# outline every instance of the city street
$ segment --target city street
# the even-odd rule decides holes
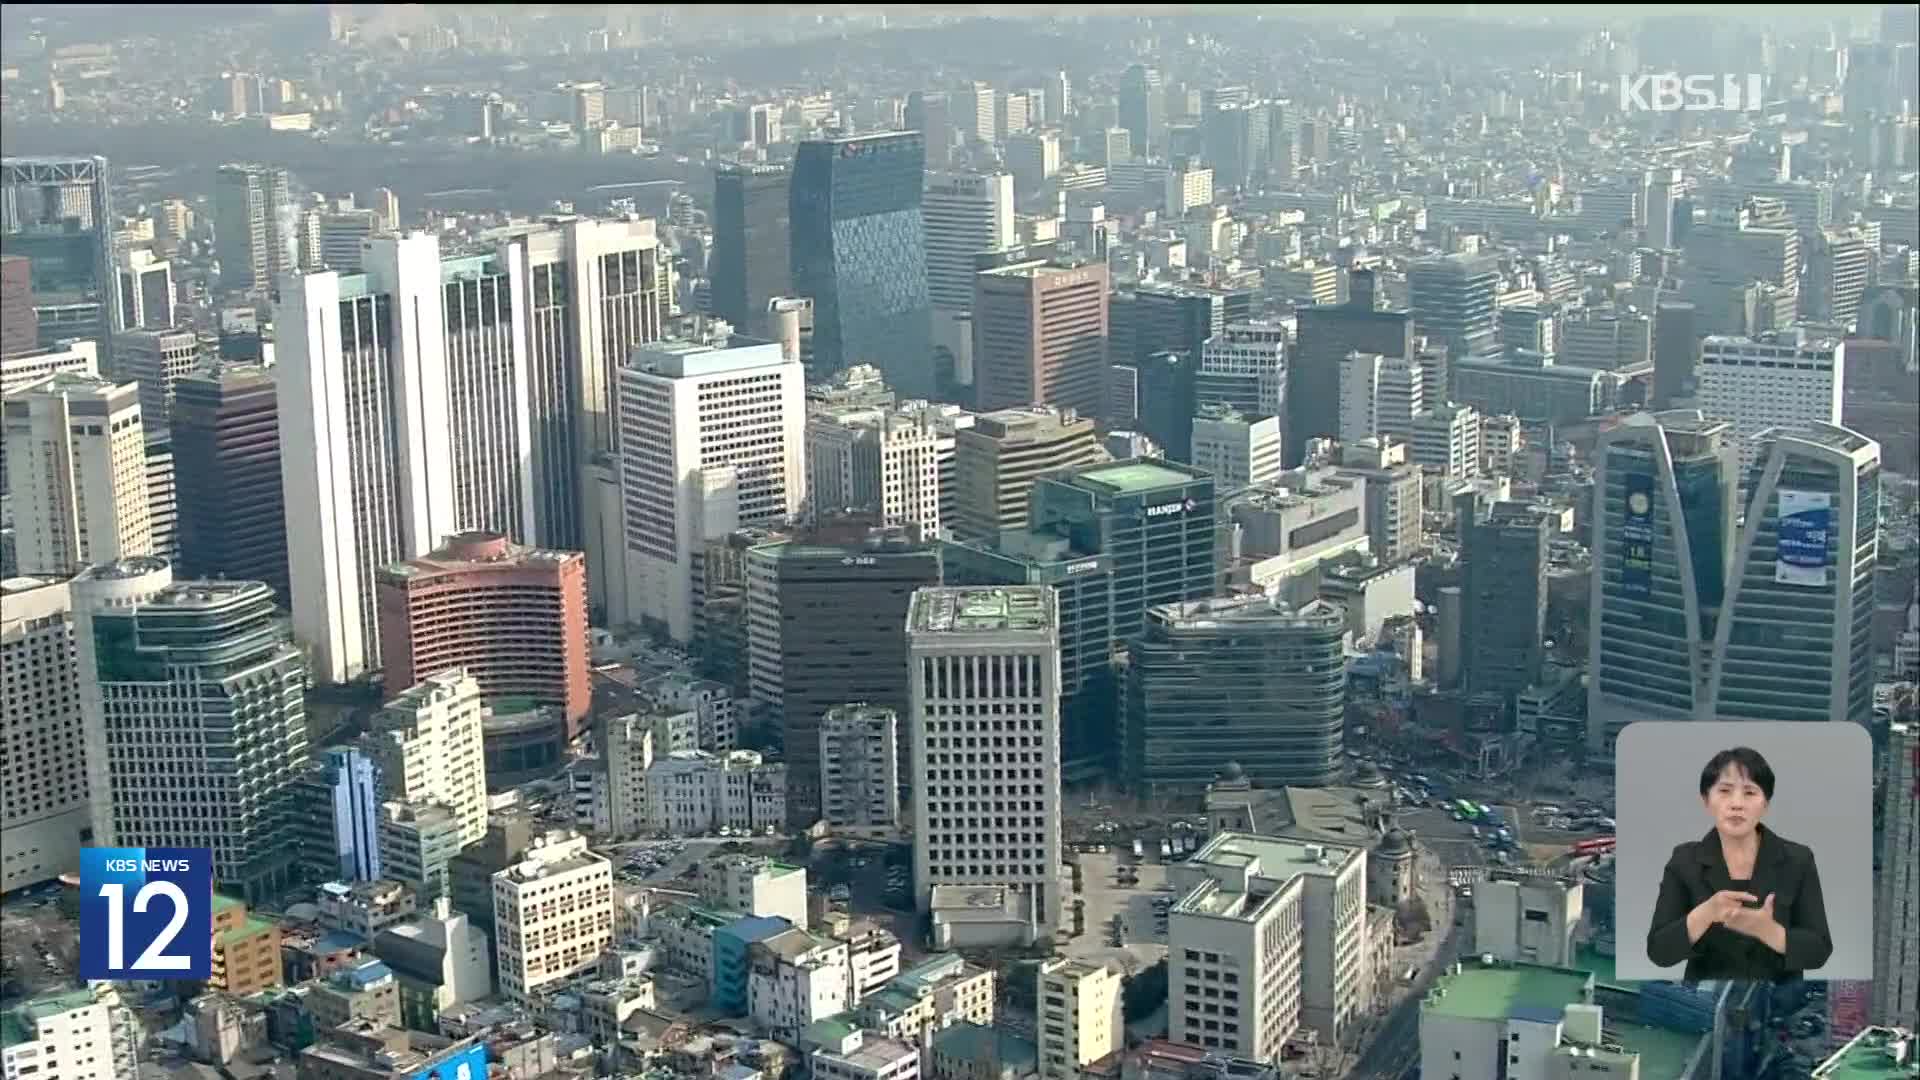
[[[1375,1039],[1365,1048],[1355,1066],[1345,1075],[1358,1080],[1400,1080],[1419,1062],[1419,1032],[1420,1006],[1437,975],[1471,944],[1471,922],[1454,918],[1450,909],[1444,924],[1438,922],[1442,913],[1435,911],[1435,933],[1444,932],[1437,951],[1381,1026]]]

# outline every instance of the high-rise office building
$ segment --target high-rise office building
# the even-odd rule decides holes
[[[369,241],[366,274],[343,276],[331,271],[290,277],[276,307],[279,410],[295,637],[310,650],[317,680],[343,683],[380,666],[373,574],[383,565],[427,552],[461,528],[455,513],[451,408],[438,241],[428,233]]]
[[[1544,660],[1548,600],[1547,581],[1550,523],[1526,504],[1498,503],[1484,519],[1462,524],[1462,595],[1464,611],[1461,648],[1466,689],[1469,694],[1496,694],[1506,702],[1540,681]]]
[[[188,577],[263,581],[273,589],[282,608],[291,607],[287,531],[280,458],[278,393],[271,369],[248,365],[225,365],[186,376],[174,384],[172,436],[175,469],[177,537],[180,571]]]
[[[193,371],[203,358],[198,336],[190,330],[161,329],[157,330],[135,330],[120,334],[116,340],[116,377],[138,383],[143,425],[149,429],[170,427],[177,383]]]
[[[318,214],[317,260],[308,260],[313,269],[330,269],[345,273],[363,272],[362,245],[365,240],[383,231],[377,213],[370,209],[350,209]]]
[[[1716,720],[1872,721],[1875,674],[1871,644],[1880,514],[1880,447],[1873,441],[1839,426],[1818,424],[1770,429],[1756,440],[1755,464],[1747,479],[1743,519],[1734,545],[1727,590],[1714,635],[1707,693]]]
[[[1045,587],[1016,586],[1003,588],[927,588],[914,594],[908,620],[915,893],[920,910],[929,910],[936,890],[949,886],[1003,885],[1021,896],[1038,939],[1045,940],[1059,923],[1065,899],[1061,881],[1060,652],[1055,595]]]
[[[1143,632],[1131,639],[1126,674],[1126,773],[1134,782],[1153,789],[1198,791],[1214,780],[1225,762],[1237,762],[1261,788],[1336,783],[1343,769],[1342,736],[1345,701],[1343,643],[1346,632],[1346,612],[1336,605],[1317,600],[1297,609],[1266,595],[1199,600],[1149,608]]]
[[[898,714],[895,709],[862,703],[851,703],[832,707],[822,717],[819,727],[821,818],[831,828],[892,830],[900,825],[900,790],[902,777]]]
[[[1800,256],[1799,233],[1784,211],[1770,199],[1747,200],[1738,207],[1718,210],[1688,226],[1684,240],[1685,276],[1680,298],[1695,305],[1701,333],[1736,335],[1783,328],[1782,309],[1789,321],[1796,311]]]
[[[57,336],[96,340],[103,362],[110,371],[115,287],[113,236],[118,223],[111,197],[108,160],[103,157],[9,157],[0,160],[0,246],[6,254],[29,259],[29,296],[48,309],[31,321],[13,319],[13,310],[6,313],[17,328],[38,326],[43,337],[49,323],[73,323]]]
[[[165,330],[175,326],[174,306],[175,302],[171,265],[167,260],[159,258],[149,249],[142,248],[127,252],[116,266],[115,301],[119,305],[115,325],[123,330]]]
[[[1621,728],[1635,720],[1708,718],[1707,653],[1720,614],[1734,535],[1737,454],[1729,424],[1705,419],[1697,410],[1634,414],[1602,435],[1595,449],[1591,593],[1589,604],[1588,746],[1592,752],[1609,751]]]
[[[1002,249],[1015,243],[1013,176],[1007,173],[927,172],[925,176],[921,207],[924,232],[928,303],[937,311],[962,311],[974,307],[975,257],[980,253]]]
[[[904,530],[847,525],[753,547],[747,554],[750,675],[754,697],[778,708],[786,747],[788,811],[796,822],[811,824],[823,810],[821,761],[817,756],[821,718],[831,708],[851,701],[903,712],[907,706],[905,619],[914,591],[942,581],[938,548]]]
[[[1920,1026],[1920,724],[1910,715],[1889,723],[1882,814],[1883,827],[1876,879],[1873,1006],[1875,1023],[1912,1030]]]
[[[1695,331],[1695,307],[1687,302],[1663,300],[1657,303],[1653,332],[1654,371],[1653,406],[1663,410],[1677,408],[1682,401],[1691,401],[1694,393],[1700,337]]]
[[[1007,140],[1006,163],[1014,184],[1020,192],[1037,191],[1060,170],[1062,158],[1059,134],[1053,131],[1037,131],[1012,136]]]
[[[483,736],[484,708],[481,684],[463,668],[450,668],[421,679],[392,697],[374,717],[363,747],[376,765],[381,801],[443,805],[453,813],[460,847],[484,839],[487,826],[487,781]]]
[[[32,351],[38,348],[37,318],[35,312],[30,260],[21,255],[0,255],[0,357],[11,357],[16,354]]]
[[[951,527],[955,535],[969,539],[994,540],[1002,530],[1024,527],[1028,523],[1029,496],[1035,480],[1050,473],[1094,463],[1103,457],[1093,420],[1068,410],[1035,407],[980,414],[971,427],[955,432],[955,517]]]
[[[82,838],[91,828],[70,588],[58,579],[10,578],[0,584],[0,675],[7,689],[0,703],[0,750],[12,779],[0,787],[0,894],[39,884],[78,869]]]
[[[276,288],[281,275],[298,269],[295,221],[298,211],[291,198],[287,169],[255,164],[230,164],[219,167],[214,192],[215,252],[220,268],[220,284],[226,290],[267,292]]]
[[[1224,404],[1248,416],[1275,416],[1284,420],[1287,371],[1287,330],[1279,323],[1239,322],[1230,324],[1204,342],[1195,381],[1195,405]]]
[[[1203,405],[1192,421],[1192,448],[1188,461],[1195,467],[1214,476],[1219,486],[1227,490],[1276,481],[1282,473],[1282,451],[1279,419],[1274,416],[1248,417],[1226,406]]]
[[[1411,440],[1415,419],[1429,407],[1425,394],[1425,368],[1417,357],[1388,357],[1376,353],[1355,351],[1342,359],[1340,368],[1338,440],[1346,443],[1372,437]]]
[[[1105,409],[1108,323],[1108,275],[1104,264],[1066,265],[1035,261],[980,273],[974,280],[972,332],[976,406],[986,411],[1042,404],[1075,411],[1085,416],[1097,416]]]
[[[802,142],[796,151],[791,192],[791,264],[795,291],[814,302],[814,353],[818,367],[831,372],[859,363],[878,365],[894,388],[907,397],[925,398],[934,392],[924,225],[921,211],[926,153],[922,137],[916,132],[893,132]]]
[[[1396,358],[1414,357],[1413,319],[1406,311],[1384,311],[1354,303],[1349,305],[1307,308],[1298,312],[1298,347],[1286,367],[1286,415],[1282,425],[1289,468],[1303,463],[1307,443],[1314,439],[1339,437],[1341,371],[1346,356],[1355,351]]]
[[[1422,473],[1419,467],[1408,462],[1407,444],[1370,439],[1338,446],[1335,475],[1361,481],[1364,486],[1364,515],[1369,541],[1369,551],[1387,565],[1397,564],[1412,558],[1424,545],[1422,513]]]
[[[1029,524],[1003,531],[985,543],[949,545],[943,553],[943,572],[949,585],[1050,585],[1057,590],[1062,655],[1063,754],[1076,776],[1120,767],[1121,733],[1114,727],[1121,708],[1110,660],[1144,625],[1145,611],[1153,605],[1202,600],[1215,594],[1217,567],[1215,478],[1192,467],[1153,458],[1069,468],[1032,483]]]
[[[385,566],[376,573],[378,624],[387,685],[405,687],[455,667],[464,668],[488,698],[520,697],[556,710],[566,720],[565,740],[583,730],[590,708],[587,590],[583,555],[516,545],[497,533],[471,532],[456,535],[431,553]]]
[[[0,432],[4,433],[6,467],[14,509],[16,560],[27,574],[65,575],[91,564],[152,552],[151,509],[147,487],[145,438],[137,387],[91,376],[63,372],[8,396],[0,406]]]
[[[1202,115],[1202,134],[1205,159],[1213,171],[1215,182],[1222,187],[1245,188],[1253,178],[1263,173],[1267,164],[1270,127],[1267,103],[1247,101],[1215,104]]]
[[[96,805],[94,843],[118,846],[211,848],[215,888],[260,903],[277,896],[295,882],[297,855],[294,816],[300,770],[307,757],[306,662],[279,620],[272,590],[260,582],[175,580],[160,560],[133,559],[93,567],[73,581],[84,710],[91,755],[99,749],[101,783],[90,794]],[[161,587],[129,603],[110,604],[105,596],[142,579]],[[233,775],[234,762],[247,762],[247,783]]]
[[[904,111],[906,129],[921,133],[925,141],[928,166],[935,169],[947,167],[951,160],[955,133],[950,113],[951,95],[937,92],[914,91],[908,95]]]
[[[1858,315],[1861,301],[1872,274],[1876,246],[1862,229],[1827,229],[1814,233],[1807,255],[1806,282],[1802,297],[1804,314],[1810,319],[1846,328],[1852,327]]]
[[[528,349],[526,359],[528,432],[527,471],[531,476],[534,502],[531,530],[514,538],[546,548],[588,551],[590,576],[599,581],[613,578],[601,561],[610,553],[587,539],[618,532],[618,522],[601,522],[601,500],[583,483],[588,467],[616,445],[615,401],[620,373],[634,346],[660,339],[669,302],[655,222],[632,217],[603,220],[563,217],[492,232],[497,254],[517,245],[524,248],[524,258],[506,258],[506,266],[526,276],[524,288]]]
[[[1119,126],[1128,130],[1133,153],[1141,158],[1163,150],[1167,123],[1166,96],[1161,73],[1156,69],[1136,64],[1128,68],[1123,74],[1119,90],[1118,113]]]
[[[337,748],[328,750],[322,764],[331,819],[332,853],[335,857],[332,880],[347,882],[375,881],[382,878],[378,836],[380,810],[375,763],[367,754],[356,748]]]
[[[536,477],[529,466],[534,401],[545,388],[532,384],[527,345],[529,330],[526,305],[515,297],[525,279],[525,251],[519,245],[507,244],[493,253],[440,260],[447,423],[454,520],[464,528],[497,531],[516,537],[530,536],[534,530]],[[368,257],[378,266],[385,241],[368,246]]]
[[[528,1003],[542,987],[580,975],[596,967],[612,938],[614,915],[612,863],[604,857],[587,849],[587,837],[558,831],[534,840],[522,860],[492,875],[492,905],[500,990],[510,1001]]]
[[[916,527],[926,539],[940,536],[947,525],[942,516],[943,472],[950,485],[954,435],[931,411],[849,408],[816,410],[808,419],[806,434],[807,499],[816,520],[841,511],[877,512],[883,525]]]
[[[65,346],[44,349],[34,348],[0,358],[0,396],[9,395],[57,374],[66,373],[94,376],[99,375],[98,346],[95,341],[72,341]]]
[[[1173,900],[1169,913],[1169,1036],[1173,1042],[1234,1057],[1265,1061],[1280,1060],[1283,1045],[1301,1027],[1314,1029],[1322,1040],[1338,1044],[1366,1013],[1369,999],[1366,849],[1228,831],[1214,836],[1175,872]],[[1233,997],[1203,997],[1204,989],[1237,987]]]
[[[1449,358],[1483,354],[1497,342],[1496,297],[1500,290],[1501,278],[1498,262],[1487,256],[1456,254],[1417,261],[1407,272],[1411,312],[1417,332],[1446,343]]]
[[[1775,426],[1798,427],[1813,424],[1840,424],[1846,360],[1846,343],[1793,331],[1751,338],[1710,336],[1703,341],[1697,371],[1696,405],[1709,419],[1729,422],[1739,447],[1742,470],[1750,469],[1758,459],[1757,435]]]
[[[768,304],[791,293],[789,221],[789,171],[783,166],[728,164],[716,169],[712,250],[709,265],[712,313],[750,336],[769,338]]]
[[[172,561],[177,557],[177,526],[178,522],[175,457],[170,434],[165,428],[147,430],[144,434],[143,467],[149,514],[150,554]]]
[[[620,378],[621,421],[627,436],[648,451],[620,455],[620,489],[624,507],[624,589],[617,621],[653,620],[678,642],[692,639],[693,554],[742,525],[783,521],[798,512],[805,497],[805,380],[802,365],[784,357],[778,343],[725,349],[684,342],[640,348]]]

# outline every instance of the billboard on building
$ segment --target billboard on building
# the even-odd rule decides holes
[[[1778,520],[1775,583],[1805,586],[1825,586],[1829,581],[1832,499],[1829,493],[1781,489],[1778,493]]]
[[[487,1080],[487,1046],[483,1043],[477,1043],[462,1050],[450,1057],[414,1075],[413,1080]]]
[[[1634,596],[1648,596],[1651,591],[1654,531],[1653,523],[1654,477],[1651,473],[1634,472],[1626,474],[1624,517],[1621,533],[1622,567],[1622,593]]]

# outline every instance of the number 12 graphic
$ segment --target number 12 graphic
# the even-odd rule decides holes
[[[88,848],[82,850],[80,904],[81,939],[80,976],[87,979],[209,979],[214,901],[210,850],[202,848]]]

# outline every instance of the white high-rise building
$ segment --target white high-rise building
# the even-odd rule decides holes
[[[484,706],[479,682],[460,669],[429,676],[388,701],[376,716],[365,748],[377,767],[379,797],[384,801],[443,804],[458,820],[461,847],[485,838],[488,805],[483,737]]]
[[[1411,438],[1415,418],[1428,406],[1424,394],[1424,369],[1418,360],[1383,356],[1375,353],[1353,352],[1342,359],[1340,371],[1338,439],[1344,444],[1371,437],[1403,439]]]
[[[952,433],[943,434],[936,417],[923,412],[918,414],[876,409],[817,412],[806,423],[807,498],[815,516],[849,508],[877,510],[887,525],[916,525],[928,539],[941,535],[941,453],[951,461]]]
[[[510,243],[487,255],[442,260],[440,264],[444,310],[444,356],[455,519],[462,529],[496,532],[522,542],[534,532],[536,477],[531,467],[532,401],[546,389],[533,385],[529,349],[529,323],[523,246]]]
[[[0,677],[6,690],[0,700],[0,756],[11,779],[0,784],[0,893],[8,893],[78,870],[82,834],[90,828],[84,733],[74,641],[71,596],[66,581],[14,577],[0,582]]]
[[[7,396],[0,406],[0,430],[4,430],[4,462],[14,510],[18,566],[28,574],[65,575],[91,564],[150,554],[152,544],[144,432],[138,386],[65,371]]]
[[[117,291],[116,330],[168,329],[174,327],[175,311],[174,284],[169,260],[158,257],[151,249],[140,248],[127,251],[118,261],[115,278]]]
[[[95,808],[95,843],[106,846],[210,848],[215,887],[258,904],[293,885],[298,867],[295,803],[308,752],[304,695],[309,673],[302,653],[286,635],[273,590],[261,582],[227,581],[166,582],[172,574],[161,559],[137,558],[91,568],[72,581],[83,708],[90,758],[98,748],[98,764],[89,760],[90,798]],[[244,782],[234,774],[235,762],[245,763]]]
[[[583,974],[596,966],[612,938],[614,915],[611,862],[588,848],[585,836],[558,830],[534,841],[524,860],[492,875],[495,936],[501,994],[522,1005],[530,1001],[542,987]]]
[[[1075,959],[1060,958],[1041,962],[1036,975],[1038,1011],[1036,1027],[1036,1056],[1042,1080],[1079,1080],[1082,1067],[1126,1048],[1122,1011],[1122,974],[1108,966]]]
[[[1061,913],[1060,652],[1055,592],[1045,585],[995,588],[922,588],[914,594],[908,617],[915,887],[919,909],[928,911],[935,886],[1000,885],[1022,894],[1041,940],[1048,938]]]
[[[345,276],[330,271],[287,278],[275,308],[281,446],[295,637],[310,650],[317,680],[342,683],[380,666],[373,573],[389,563],[426,554],[462,528],[456,516],[442,281],[437,239],[428,233],[370,239],[365,252],[366,274]]]
[[[778,343],[726,348],[680,342],[637,348],[632,364],[621,373],[620,412],[623,437],[635,451],[619,455],[627,590],[610,622],[655,620],[678,642],[691,639],[693,557],[705,544],[747,524],[783,521],[798,512],[805,496],[805,378],[803,365],[785,358]]]
[[[1205,404],[1193,420],[1190,464],[1214,476],[1220,489],[1262,484],[1277,480],[1283,471],[1281,431],[1278,416],[1248,417],[1228,407]]]
[[[921,206],[925,238],[929,301],[932,307],[949,311],[970,310],[973,304],[974,258],[980,253],[1005,247],[1015,242],[1013,176],[1008,173],[979,174],[929,171],[925,176]]]
[[[518,245],[525,255],[507,261],[526,283],[514,289],[516,299],[524,295],[529,393],[527,406],[531,436],[527,452],[535,501],[531,535],[516,538],[546,548],[587,551],[595,604],[604,604],[603,583],[615,580],[604,560],[619,560],[619,549],[587,538],[617,535],[620,521],[602,522],[603,506],[582,476],[594,459],[613,450],[618,436],[615,406],[620,372],[635,346],[659,340],[671,298],[665,290],[668,268],[661,254],[654,220],[634,217],[603,220],[560,217],[487,233],[499,253]]]
[[[862,828],[891,829],[899,824],[899,787],[898,718],[892,709],[864,704],[845,704],[826,711],[819,728],[823,820],[834,829]]]
[[[1222,833],[1170,873],[1175,899],[1169,914],[1169,1038],[1174,1042],[1237,1057],[1272,1061],[1297,1027],[1313,1028],[1323,1041],[1339,1041],[1370,1009],[1365,882],[1366,850],[1239,833]],[[1238,988],[1233,999],[1204,996],[1207,988]]]
[[[1757,460],[1758,446],[1754,437],[1772,427],[1803,427],[1812,423],[1837,425],[1841,422],[1846,346],[1838,340],[1806,337],[1791,332],[1757,337],[1710,336],[1705,339],[1696,368],[1696,405],[1708,419],[1729,422],[1738,445],[1743,476]]]
[[[1227,404],[1248,415],[1283,416],[1288,336],[1285,326],[1274,322],[1229,323],[1221,333],[1208,338],[1202,348],[1200,364],[1196,374],[1196,402]]]

